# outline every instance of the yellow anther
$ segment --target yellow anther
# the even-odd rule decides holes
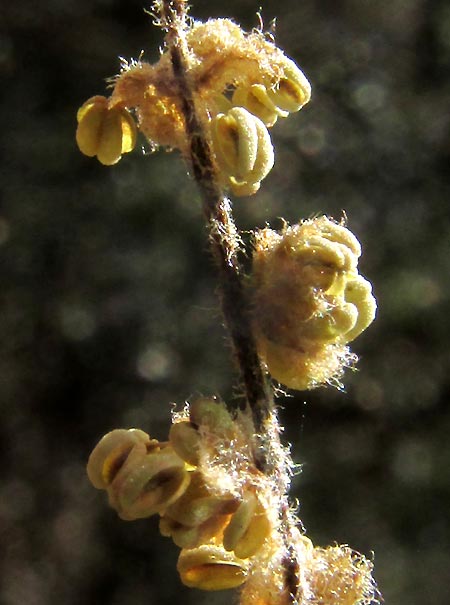
[[[245,495],[239,507],[232,516],[230,522],[224,530],[223,541],[224,548],[228,551],[233,551],[240,559],[245,559],[254,555],[261,547],[271,530],[270,522],[262,504],[253,492],[248,492]]]
[[[243,180],[252,183],[260,182],[269,173],[273,166],[274,162],[274,151],[270,136],[267,128],[262,121],[255,117],[255,123],[257,135],[257,155],[251,171]]]
[[[162,535],[167,537],[171,537],[174,542],[178,547],[191,549],[210,542],[215,538],[223,533],[223,529],[229,521],[230,515],[216,515],[208,519],[199,526],[191,527],[182,524],[172,519],[165,514],[160,520],[159,528]]]
[[[334,342],[344,334],[346,334],[356,326],[358,319],[358,311],[355,305],[346,303],[330,297],[329,301],[324,304],[324,308],[318,311],[312,316],[305,321],[299,323],[296,333],[301,334],[303,338],[319,343],[330,343]]]
[[[254,84],[248,87],[239,86],[235,91],[232,97],[232,105],[244,107],[251,113],[259,118],[266,126],[270,127],[274,125],[278,117],[285,117],[289,114],[277,108],[269,96],[266,87],[262,84]]]
[[[356,269],[358,258],[344,245],[338,242],[334,242],[320,235],[306,235],[306,239],[295,250],[299,255],[302,254],[302,263],[306,265],[313,265],[324,267],[331,267],[335,272],[340,271],[350,271]]]
[[[198,448],[200,441],[200,436],[197,430],[192,423],[184,421],[176,422],[171,426],[169,434],[169,439],[172,446],[177,455],[192,466],[198,466]]]
[[[261,120],[242,107],[234,107],[225,114],[218,114],[211,122],[211,132],[213,147],[218,166],[222,173],[224,181],[237,187],[252,185],[260,182],[266,176],[273,166],[274,158],[273,148],[268,130]]]
[[[298,111],[310,100],[311,94],[311,86],[307,79],[302,72],[294,62],[286,57],[283,66],[284,74],[274,88],[269,88],[268,95],[270,99],[276,107],[283,111],[290,112],[294,112]]]
[[[144,456],[148,447],[153,443],[145,432],[138,429],[116,429],[106,434],[99,442],[90,455],[87,466],[87,473],[90,480],[94,487],[98,489],[107,489],[127,459],[133,448],[138,444],[142,444],[143,448],[142,451]]]
[[[226,551],[221,547],[213,545],[203,545],[197,548],[186,550],[182,550],[179,557],[177,567],[181,580],[186,586],[211,591],[229,589],[240,586],[246,579],[247,575],[247,564],[232,553]]]
[[[167,509],[165,514],[175,521],[185,526],[192,527],[198,527],[208,520],[215,516],[229,514],[235,511],[238,505],[238,501],[231,495],[216,496],[211,494],[204,483],[201,474],[195,472],[191,474],[191,482],[189,487],[183,495]]]
[[[189,527],[195,527],[201,525],[214,516],[226,514],[233,511],[236,507],[235,499],[231,497],[226,497],[206,496],[201,498],[197,498],[190,501],[187,496],[169,508],[167,515],[178,522]]]
[[[189,407],[190,421],[197,427],[203,427],[210,432],[219,435],[232,435],[234,431],[234,427],[233,420],[224,403],[213,398],[199,397],[192,402]]]
[[[317,220],[317,227],[319,228],[321,236],[331,241],[332,242],[342,244],[347,247],[352,254],[357,260],[361,255],[361,244],[353,233],[347,228],[341,224],[329,219],[324,215]]]
[[[241,180],[252,170],[256,159],[257,149],[257,138],[256,123],[253,115],[243,108],[237,107],[230,110],[225,114],[218,114],[212,121],[212,129],[213,145],[217,160],[221,169],[229,175]]]
[[[346,301],[354,306],[357,310],[357,321],[352,329],[344,333],[344,342],[350,342],[354,339],[371,324],[375,317],[377,308],[376,301],[372,293],[372,284],[361,276],[357,276],[354,280],[348,281],[345,289],[344,296]]]
[[[129,520],[148,517],[154,514],[162,512],[184,494],[189,485],[190,475],[185,468],[185,464],[170,447],[166,447],[156,452],[151,453],[138,460],[132,460],[132,452],[127,462],[119,472],[109,488],[110,504],[115,508],[122,519]]]
[[[107,98],[100,96],[95,96],[84,103],[77,113],[78,126],[76,136],[77,143],[81,152],[90,157],[96,156],[103,165],[111,165],[116,163],[120,160],[123,153],[131,152],[136,143],[136,125],[131,115],[125,108],[116,106],[110,107]]]
[[[161,535],[172,538],[173,542],[180,548],[188,548],[188,549],[196,547],[205,542],[200,538],[201,528],[199,527],[188,527],[181,524],[166,516],[161,516],[159,524],[159,528]],[[209,541],[208,539],[204,541]]]

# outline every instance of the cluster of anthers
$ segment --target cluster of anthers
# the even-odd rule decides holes
[[[105,435],[92,452],[87,465],[88,476],[95,487],[107,491],[110,504],[125,521],[160,515],[159,529],[162,535],[170,537],[181,550],[177,567],[182,582],[187,586],[210,591],[241,587],[241,605],[285,605],[292,600],[285,587],[286,541],[278,511],[287,507],[284,490],[289,480],[290,458],[284,450],[279,453],[279,465],[274,478],[257,470],[252,451],[256,444],[251,421],[244,411],[232,416],[223,403],[213,398],[201,397],[192,402],[182,413],[175,413],[167,442],[161,443],[139,429],[117,429]],[[370,603],[375,593],[371,562],[344,546],[318,548],[291,523],[289,537],[289,547],[299,566],[295,599],[304,604],[351,605]]]
[[[273,499],[263,488],[267,482],[263,474],[257,470],[251,456],[252,433],[243,416],[238,421],[234,420],[223,404],[210,398],[197,398],[183,414],[176,415],[169,434],[169,442],[161,443],[138,429],[117,429],[104,436],[91,454],[87,469],[89,477],[95,488],[107,490],[110,504],[123,520],[133,520],[159,514],[161,535],[171,537],[181,551],[177,568],[185,585],[206,590],[217,590],[239,586],[246,578],[251,558],[259,551],[272,529],[271,508],[267,498]]]
[[[358,273],[357,264],[362,251],[359,241],[343,224],[339,224],[324,215],[292,226],[285,226],[281,234],[268,228],[256,232],[253,262],[252,293],[254,330],[259,352],[273,378],[291,388],[299,390],[309,389],[327,383],[337,384],[345,366],[354,364],[356,357],[346,345],[366,329],[375,318],[376,306],[371,284]]]
[[[189,62],[186,66],[187,76],[195,96],[196,109],[201,119],[214,157],[219,185],[231,189],[236,196],[252,195],[259,189],[261,181],[270,171],[274,162],[274,152],[268,128],[274,125],[278,118],[299,110],[309,101],[311,90],[309,82],[297,65],[260,31],[245,32],[229,19],[216,19],[205,22],[193,21],[186,34],[186,43],[189,50]],[[181,99],[169,52],[165,50],[157,63],[151,64],[141,61],[123,62],[121,73],[112,82],[113,91],[110,98],[95,96],[86,101],[78,112],[77,144],[86,156],[96,156],[102,164],[111,165],[119,161],[122,155],[132,150],[136,143],[137,129],[143,133],[152,146],[164,146],[171,149],[178,148],[187,157],[187,144]]]

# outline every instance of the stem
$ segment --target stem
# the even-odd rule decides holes
[[[183,0],[163,0],[162,12],[163,24],[167,31],[167,42],[170,50],[174,74],[179,86],[179,91],[189,144],[189,151],[193,174],[201,194],[203,209],[209,232],[211,250],[219,271],[222,310],[231,338],[237,362],[245,389],[246,399],[251,410],[256,434],[264,436],[266,423],[273,410],[273,390],[262,369],[251,327],[250,311],[243,283],[243,273],[238,257],[239,249],[239,236],[231,211],[231,203],[218,185],[211,151],[203,125],[196,110],[192,88],[189,81],[189,71],[187,62],[188,52],[185,37],[186,6]],[[256,461],[261,470],[267,470],[268,461],[262,447],[255,453]]]
[[[230,334],[235,354],[245,389],[246,400],[252,412],[255,434],[259,442],[254,452],[255,465],[267,475],[284,475],[280,469],[284,463],[275,410],[273,389],[262,369],[251,327],[251,313],[243,281],[243,272],[238,258],[240,238],[232,214],[231,203],[219,186],[211,149],[201,120],[196,109],[193,91],[189,78],[188,49],[185,36],[186,28],[186,0],[159,0],[162,24],[166,31],[166,39],[171,55],[173,71],[178,84],[189,147],[189,153],[193,174],[201,195],[204,213],[208,228],[211,250],[218,267],[222,309],[226,325]],[[290,539],[292,523],[285,507],[281,505],[279,513],[283,529],[283,538],[286,548],[286,555],[283,561],[285,589],[292,604],[297,604],[297,595],[299,584],[299,566],[295,549]],[[280,503],[284,502],[285,483],[282,479],[279,484]]]

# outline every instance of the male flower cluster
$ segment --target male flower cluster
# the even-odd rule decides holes
[[[250,419],[244,412],[233,417],[222,403],[213,398],[197,398],[182,414],[175,414],[167,442],[160,442],[138,429],[117,429],[104,436],[93,450],[87,465],[88,476],[95,488],[106,490],[110,504],[126,521],[160,515],[159,525],[162,535],[171,537],[181,549],[177,567],[182,582],[187,586],[204,590],[222,590],[242,586],[240,605],[288,605],[293,601],[285,586],[287,547],[278,513],[280,501],[284,496],[277,491],[277,479],[263,474],[256,468],[253,457],[254,436]],[[289,536],[289,547],[299,565],[295,597],[301,605],[370,605],[377,594],[372,574],[372,563],[346,546],[316,547],[293,526]],[[275,473],[284,475],[289,465],[289,458],[286,453]]]
[[[361,250],[358,240],[345,226],[323,216],[291,226],[286,226],[281,234],[267,228],[256,234],[253,268],[252,294],[254,327],[259,352],[273,378],[291,388],[301,390],[313,388],[321,384],[338,381],[344,366],[355,360],[346,345],[357,337],[373,321],[376,311],[376,303],[370,282],[358,274],[357,265]]]
[[[172,538],[181,549],[177,566],[182,582],[187,586],[209,591],[241,587],[240,605],[289,605],[294,597],[300,605],[370,605],[376,596],[376,586],[372,576],[372,563],[346,546],[317,547],[293,525],[287,543],[284,536],[282,522],[278,516],[281,495],[276,482],[288,480],[289,457],[283,453],[279,468],[275,469],[276,478],[264,475],[256,468],[253,457],[254,438],[251,421],[244,412],[233,417],[222,403],[212,398],[198,398],[182,414],[175,414],[167,442],[159,442],[138,429],[116,429],[104,436],[93,450],[87,465],[88,476],[95,487],[107,491],[110,504],[125,521],[159,514],[161,534]],[[285,583],[286,561],[293,551],[299,566],[295,595],[287,593]]]
[[[186,42],[189,52],[186,75],[192,87],[197,111],[202,120],[215,160],[218,180],[223,187],[230,189],[238,196],[251,195],[259,189],[261,181],[270,171],[274,162],[274,152],[268,128],[274,125],[278,118],[299,110],[309,101],[311,92],[310,84],[297,65],[260,31],[245,32],[229,19],[212,19],[205,23],[193,21],[186,34]],[[102,164],[113,164],[134,147],[136,127],[142,132],[152,145],[179,149],[188,158],[188,145],[178,84],[173,72],[170,53],[166,50],[155,65],[140,61],[123,62],[121,73],[113,80],[113,92],[109,99],[100,96],[92,97],[83,105],[78,114],[77,142],[81,151],[90,157],[96,155]]]
[[[181,578],[186,585],[207,590],[218,590],[238,586],[246,580],[251,558],[260,550],[272,529],[264,493],[259,490],[266,477],[255,468],[250,452],[251,434],[242,422],[234,420],[223,404],[207,398],[199,398],[191,404],[188,414],[177,418],[170,431],[168,442],[160,443],[138,429],[117,429],[104,436],[92,452],[87,466],[88,476],[94,486],[107,491],[110,504],[123,520],[133,520],[159,514],[161,535],[170,537],[181,550],[178,567]],[[229,473],[234,466],[235,473]]]

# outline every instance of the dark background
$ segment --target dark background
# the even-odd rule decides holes
[[[74,141],[76,109],[91,95],[105,93],[104,78],[118,72],[118,56],[155,58],[162,38],[142,9],[142,0],[18,0],[1,9],[0,42],[1,111],[0,308],[0,436],[2,447],[0,490],[0,602],[5,605],[89,604],[140,605],[173,603],[225,605],[236,599],[233,593],[206,594],[181,586],[175,568],[178,548],[158,534],[156,518],[127,524],[118,519],[101,494],[88,485],[84,469],[89,452],[101,435],[115,427],[139,427],[164,440],[168,430],[170,406],[198,393],[235,397],[237,386],[218,307],[214,268],[209,258],[197,192],[177,154],[130,154],[111,169],[79,154]],[[361,358],[358,372],[346,375],[346,393],[329,388],[279,399],[286,436],[303,471],[293,479],[292,497],[300,500],[300,515],[315,544],[347,543],[369,556],[375,552],[376,575],[387,604],[398,605],[447,605],[449,590],[450,419],[448,342],[450,327],[448,276],[450,272],[449,154],[450,148],[450,5],[444,0],[307,0],[284,2],[260,0],[266,25],[277,16],[277,43],[300,64],[314,85],[311,105],[272,128],[277,162],[258,195],[234,203],[240,228],[279,224],[281,215],[291,222],[323,212],[339,219],[344,211],[364,247],[360,272],[372,280],[379,303],[378,320],[352,346]],[[257,0],[197,1],[192,13],[198,18],[231,16],[248,29],[256,25]]]

